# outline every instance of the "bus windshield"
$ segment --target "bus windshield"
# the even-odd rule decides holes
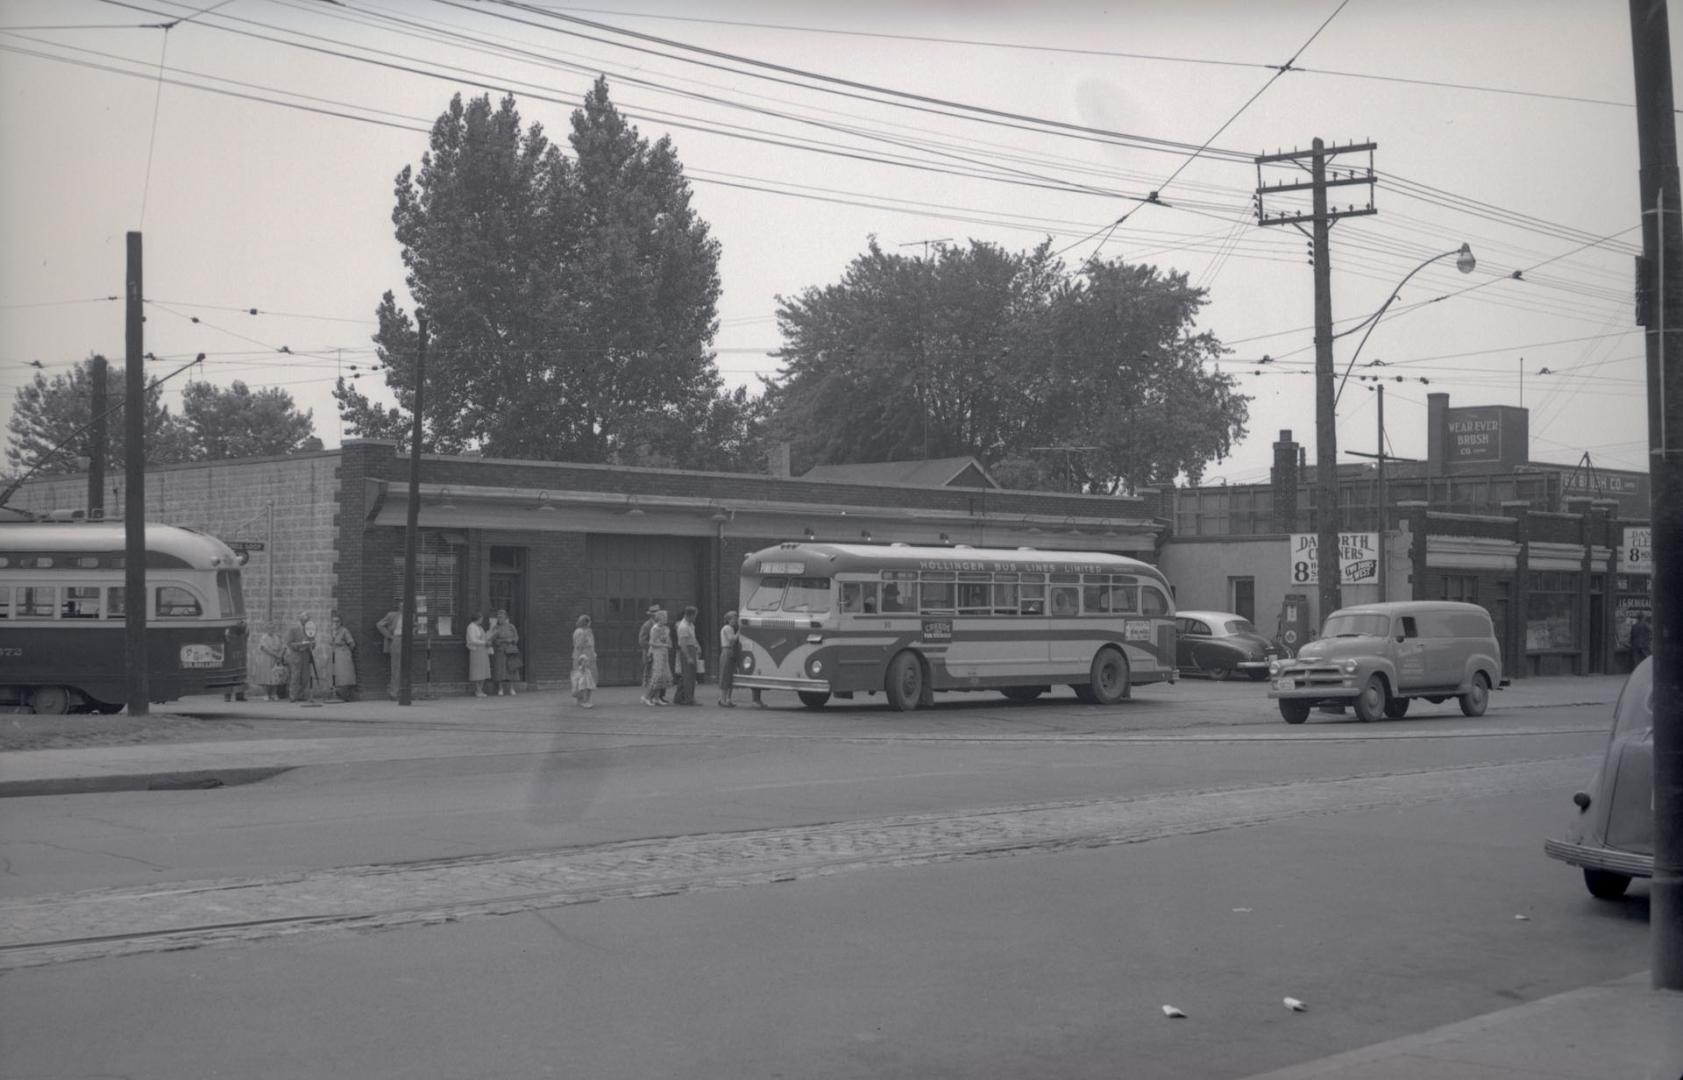
[[[823,577],[793,577],[781,575],[769,575],[762,578],[746,602],[746,609],[754,611],[782,611],[805,614],[827,614],[832,608],[831,580]]]

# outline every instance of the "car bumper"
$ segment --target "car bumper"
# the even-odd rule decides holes
[[[733,678],[733,687],[764,690],[777,690],[797,692],[830,693],[831,687],[828,681],[797,678],[764,676],[760,675],[738,675]]]
[[[1320,677],[1313,679],[1295,678],[1289,675],[1276,676],[1269,681],[1269,697],[1273,699],[1317,701],[1331,699],[1352,699],[1361,695],[1362,677],[1358,674],[1340,675],[1336,677]]]
[[[1270,657],[1259,660],[1251,660],[1241,661],[1235,664],[1235,669],[1243,672],[1266,671],[1273,661]]]
[[[1602,846],[1578,844],[1560,840],[1546,839],[1544,845],[1545,854],[1570,865],[1620,874],[1632,877],[1652,878],[1653,874],[1653,856],[1607,848]]]

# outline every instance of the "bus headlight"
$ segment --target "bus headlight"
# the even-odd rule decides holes
[[[816,678],[822,674],[824,666],[822,660],[813,657],[807,664],[806,669],[809,676]]]
[[[751,674],[754,670],[755,665],[752,654],[747,652],[743,652],[737,664],[737,671],[743,674]]]

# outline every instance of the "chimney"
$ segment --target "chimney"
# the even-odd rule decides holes
[[[1446,475],[1446,468],[1448,424],[1449,394],[1440,392],[1427,393],[1427,430],[1428,447],[1427,452],[1428,476],[1439,477]]]
[[[791,478],[791,443],[785,440],[772,443],[768,451],[768,472],[772,477],[781,478]]]
[[[1296,531],[1298,508],[1299,455],[1302,449],[1293,440],[1291,430],[1281,430],[1279,440],[1273,444],[1274,457],[1271,472],[1273,527],[1275,532],[1290,533]]]

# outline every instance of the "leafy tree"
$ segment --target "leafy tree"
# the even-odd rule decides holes
[[[836,284],[778,300],[786,372],[769,390],[773,429],[792,442],[798,466],[973,454],[1010,485],[1063,487],[1072,475],[1078,489],[1101,494],[1200,475],[1208,460],[1224,455],[1244,431],[1248,407],[1230,378],[1204,369],[1223,350],[1212,334],[1192,332],[1206,294],[1188,287],[1185,277],[1118,262],[1090,262],[1079,275],[1070,275],[1045,244],[1023,254],[976,242],[920,258],[886,253],[873,241]],[[1094,446],[1092,452],[1048,458],[1035,446]]]
[[[38,372],[29,383],[17,389],[8,426],[7,462],[11,470],[20,476],[38,465],[37,476],[78,472],[84,467],[78,460],[94,456],[93,430],[74,434],[91,423],[94,361],[90,358],[51,378]],[[144,433],[148,464],[167,464],[188,459],[188,445],[178,419],[159,400],[157,378],[150,378],[144,404]],[[112,411],[106,420],[105,460],[109,471],[119,469],[125,464],[125,374],[122,362],[106,364],[106,399]]]
[[[251,390],[244,382],[236,380],[226,390],[203,382],[189,384],[183,391],[181,425],[191,460],[206,460],[283,455],[298,451],[322,449],[322,441],[313,434],[313,411],[299,413],[289,392],[278,388]]]
[[[669,139],[648,143],[610,103],[606,81],[599,79],[572,118],[571,158],[550,143],[537,123],[524,130],[511,96],[494,108],[488,95],[464,103],[458,95],[435,124],[418,173],[406,167],[397,177],[394,220],[410,294],[428,321],[424,442],[427,449],[453,453],[474,445],[490,455],[609,462],[675,453],[694,445],[713,418],[734,414],[706,348],[716,331],[719,246],[690,205],[690,190]],[[342,381],[335,391],[341,416],[358,435],[404,438],[413,397],[417,321],[387,292],[377,309],[379,350],[399,409],[384,409]]]

